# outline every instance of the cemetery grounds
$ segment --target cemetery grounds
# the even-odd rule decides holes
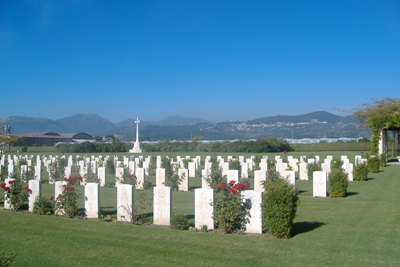
[[[172,266],[182,265],[203,266],[346,266],[354,265],[365,266],[400,266],[400,165],[389,165],[376,174],[370,173],[368,182],[349,182],[348,196],[344,198],[312,198],[312,181],[295,180],[300,200],[294,224],[294,236],[289,239],[278,239],[267,233],[260,235],[225,234],[218,232],[210,232],[182,231],[151,225],[152,199],[152,189],[135,192],[135,205],[147,203],[144,213],[150,224],[136,225],[116,222],[116,189],[108,187],[101,188],[101,208],[105,217],[110,217],[112,221],[71,219],[57,216],[40,216],[26,212],[15,212],[3,210],[0,203],[0,250],[4,252],[16,251],[17,255],[14,266]],[[201,187],[201,177],[189,179],[190,192],[173,192],[173,213],[182,212],[194,219],[194,193],[192,189]],[[289,152],[293,157],[319,155],[323,158],[327,155],[338,157],[346,154],[352,163],[357,152],[333,152]],[[54,194],[53,185],[43,184],[43,195],[49,197]],[[181,156],[212,155],[205,153],[179,153]],[[155,170],[151,169],[150,175],[153,185],[155,184]],[[270,158],[280,154],[267,153]],[[154,153],[154,157],[164,153]],[[177,155],[178,153],[168,153],[168,155]],[[251,154],[240,153],[246,157]],[[115,179],[111,175],[107,179]]]

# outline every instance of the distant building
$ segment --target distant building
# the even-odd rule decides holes
[[[12,134],[10,135],[22,138],[23,142],[26,146],[53,146],[59,143],[85,142],[95,140],[92,136],[86,133],[80,133],[60,134],[52,132],[42,134]]]

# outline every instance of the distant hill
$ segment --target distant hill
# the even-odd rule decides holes
[[[38,133],[55,132],[59,133],[64,131],[63,127],[57,123],[49,119],[45,118],[36,118],[17,116],[13,116],[6,119],[5,123],[11,126],[11,131],[15,133]]]
[[[268,137],[289,138],[307,138],[370,137],[370,131],[360,124],[359,120],[349,116],[340,116],[322,111],[318,111],[306,114],[264,117],[247,121],[224,122],[214,123],[202,119],[177,116],[171,116],[159,121],[142,121],[140,133],[142,138],[147,138],[151,140],[188,140],[192,137],[199,136],[211,140],[221,139],[225,140],[232,139],[256,139]],[[130,139],[134,138],[135,130],[134,118],[128,119],[114,124],[108,120],[96,114],[77,114],[54,121],[44,118],[10,117],[5,122],[11,126],[13,133],[40,133],[53,132],[62,133],[85,132],[94,136],[102,136],[111,134]]]
[[[78,132],[84,132],[88,133],[92,135],[103,135],[112,134],[116,130],[116,126],[108,120],[96,114],[86,113],[82,114],[77,114],[61,119],[54,121],[58,124],[62,126],[64,130],[71,133]]]

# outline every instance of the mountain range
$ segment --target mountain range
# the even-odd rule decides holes
[[[369,130],[361,124],[359,120],[349,116],[340,116],[322,111],[318,111],[307,114],[263,117],[246,121],[224,122],[212,122],[199,118],[190,118],[178,116],[171,116],[159,121],[143,121],[140,125],[140,137],[152,140],[187,140],[193,137],[199,137],[210,140],[253,139],[269,137],[290,138],[309,138],[366,137],[370,136]],[[12,116],[6,119],[5,123],[11,127],[11,133],[42,133],[51,132],[64,133],[85,132],[94,136],[114,135],[130,139],[134,137],[135,131],[135,119],[128,119],[120,122],[114,123],[96,114],[86,113],[84,114],[77,114],[57,120],[51,120],[47,118],[39,118]]]

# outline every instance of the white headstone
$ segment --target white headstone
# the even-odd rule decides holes
[[[234,181],[235,181],[235,183],[239,182],[238,174],[238,170],[228,170],[227,175],[227,182]]]
[[[165,185],[166,180],[165,182],[166,177],[165,172],[165,168],[160,168],[156,169],[156,185],[157,187],[164,186],[165,186]]]
[[[281,172],[283,173],[281,174],[283,178],[287,180],[291,185],[295,185],[296,184],[295,175],[295,171],[283,171],[285,172]]]
[[[206,226],[208,230],[213,230],[214,228],[213,211],[213,206],[210,204],[214,202],[214,190],[212,189],[207,189],[201,188],[203,189],[195,189],[195,228],[200,229],[204,226]]]
[[[86,214],[87,218],[96,218],[96,220],[99,216],[100,203],[99,192],[99,184],[97,183],[87,183],[85,186],[85,206]]]
[[[144,188],[144,184],[146,177],[145,173],[145,169],[143,168],[136,168],[136,188],[138,189],[142,189]]]
[[[344,172],[347,174],[348,181],[353,181],[354,179],[353,175],[353,171],[354,167],[352,163],[347,163],[343,165]]]
[[[162,225],[169,226],[170,224],[172,208],[172,198],[171,189],[170,187],[162,186],[158,187],[158,186],[153,188],[153,223],[156,225]]]
[[[211,187],[208,181],[207,181],[210,177],[210,171],[206,169],[205,169],[203,170],[202,171],[202,188],[205,189],[211,189]]]
[[[250,207],[248,221],[246,224],[246,228],[245,232],[247,233],[258,234],[262,234],[262,211],[261,207],[262,201],[262,192],[253,190],[244,190],[246,191],[242,191],[242,202],[249,202]]]
[[[134,195],[133,186],[128,184],[118,184],[117,187],[117,219],[118,221],[127,222],[132,222],[133,209],[134,201]]]
[[[178,169],[178,174],[181,179],[182,177],[181,183],[179,185],[179,191],[189,191],[189,184],[188,173],[188,169]]]
[[[98,172],[98,177],[100,184],[101,187],[105,186],[106,176],[106,172],[105,167],[98,167],[97,174]]]
[[[263,182],[267,180],[266,179],[267,174],[265,170],[258,170],[254,171],[254,189],[255,191],[264,192]]]
[[[55,181],[54,184],[54,189],[55,191],[54,198],[57,199],[63,194],[64,187],[67,186],[67,182],[63,181]],[[62,215],[63,213],[63,211],[61,210],[56,210],[55,213],[55,215]]]
[[[194,162],[188,162],[189,177],[192,178],[194,178],[196,175],[196,163]]]
[[[29,180],[28,186],[30,190],[29,195],[29,212],[33,212],[34,203],[36,200],[41,194],[41,185],[40,181],[36,180]]]
[[[321,171],[315,171],[317,172],[313,172],[313,197],[327,197],[327,172]]]
[[[301,180],[306,180],[310,179],[308,177],[308,164],[304,162],[301,162],[299,166],[300,167],[299,178]]]

